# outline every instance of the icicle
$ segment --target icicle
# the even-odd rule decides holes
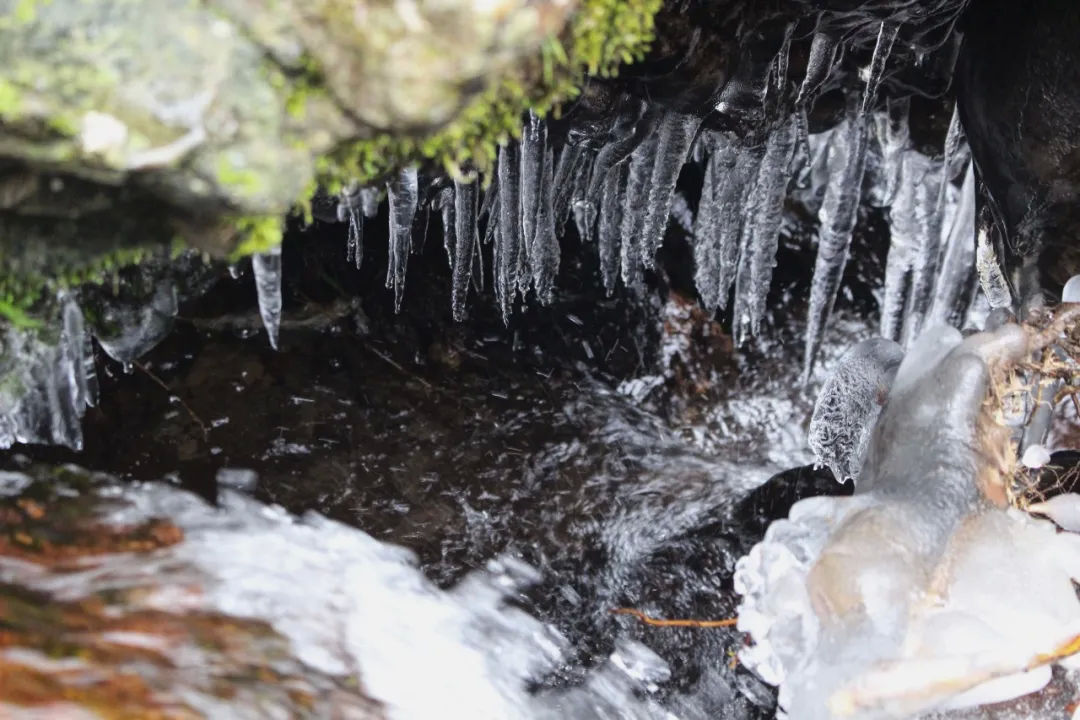
[[[725,307],[738,260],[740,235],[749,187],[754,179],[760,157],[750,149],[744,148],[729,134],[712,134],[712,148],[705,172],[702,192],[694,227],[695,284],[706,308],[713,310]]]
[[[477,188],[475,182],[466,184],[455,180],[453,189],[454,245],[451,270],[452,276],[452,311],[455,322],[464,320],[466,298],[474,260],[474,249],[477,238],[476,214]]]
[[[347,236],[347,261],[352,260],[358,270],[361,268],[363,256],[363,223],[360,209],[354,206],[350,206],[347,210],[348,225]]]
[[[434,204],[440,212],[444,250],[447,258],[449,268],[452,275],[455,267],[456,235],[455,215],[456,180],[455,186],[444,188],[437,193]]]
[[[519,150],[515,143],[500,148],[498,162],[498,219],[494,250],[494,280],[496,297],[505,323],[509,322],[513,301],[518,285],[519,256],[521,249],[520,174]]]
[[[827,79],[834,65],[839,45],[835,36],[822,32],[816,32],[813,37],[805,74],[797,96],[796,104],[800,106],[806,106],[812,103],[818,92]]]
[[[927,244],[928,219],[936,197],[936,187],[925,180],[930,167],[928,159],[912,149],[903,153],[901,160],[901,177],[897,195],[889,211],[890,227],[890,246],[887,258],[883,300],[881,316],[881,336],[899,341],[903,327],[904,313],[913,280],[912,274],[920,252]]]
[[[899,24],[893,21],[883,21],[880,25],[870,67],[868,68],[866,84],[862,104],[862,112],[867,113],[872,107],[876,100],[879,87],[884,75],[884,71],[899,30]]]
[[[256,288],[260,315],[268,336],[271,347],[277,351],[282,304],[281,275],[281,248],[277,247],[263,253],[252,254],[252,265]]]
[[[533,285],[540,303],[546,305],[553,300],[554,287],[560,260],[560,248],[556,233],[553,203],[554,181],[554,159],[553,152],[550,147],[544,150],[539,185],[539,197],[533,241],[530,247],[529,266],[533,275]]]
[[[417,210],[418,196],[418,178],[416,168],[406,168],[387,184],[387,191],[389,202],[389,259],[386,286],[394,291],[395,312],[399,311],[403,299],[408,258],[412,248],[412,224]]]
[[[1011,306],[1012,302],[1011,292],[1003,270],[989,235],[990,229],[989,223],[978,227],[976,249],[976,267],[981,287],[991,308],[1006,308]]]
[[[381,204],[381,192],[379,187],[365,187],[360,189],[360,197],[364,216],[370,219],[377,217],[380,204]]]
[[[624,204],[630,163],[623,162],[609,172],[604,184],[597,231],[602,281],[609,296],[613,293],[619,273],[621,225],[624,220]]]
[[[954,103],[953,110],[945,141],[944,154],[946,162],[946,179],[950,181],[961,171],[966,167],[967,155],[963,151],[965,140],[964,132],[960,118],[958,104]]]
[[[944,256],[936,283],[936,291],[925,326],[948,325],[959,328],[971,302],[974,277],[975,193],[973,165],[969,163],[960,192],[959,200],[945,244]]]
[[[657,141],[648,188],[648,199],[641,242],[640,259],[648,269],[653,267],[656,253],[662,244],[670,212],[673,194],[682,167],[688,154],[699,124],[697,117],[669,112],[660,122],[656,135]]]
[[[887,104],[887,112],[875,115],[876,134],[881,151],[881,166],[879,171],[881,187],[877,205],[884,207],[892,204],[899,188],[903,153],[910,146],[910,132],[908,122],[910,98],[903,98],[898,100],[888,99]]]
[[[958,111],[955,105],[946,140],[938,181],[938,190],[933,208],[928,217],[925,245],[920,248],[915,266],[911,292],[905,316],[904,334],[905,344],[910,344],[920,332],[933,297],[935,283],[942,260],[942,236],[944,232],[947,193],[951,183],[951,168],[962,141]]]
[[[694,215],[684,194],[680,191],[676,191],[673,196],[671,211],[670,213],[671,217],[684,232],[689,235],[693,235]]]
[[[744,240],[736,282],[736,306],[733,324],[738,342],[742,342],[746,336],[747,329],[756,334],[765,315],[767,298],[778,245],[779,233],[795,141],[795,121],[790,117],[772,131],[768,139],[747,210],[747,221],[743,227]]]
[[[534,247],[539,209],[544,158],[546,153],[547,137],[546,125],[530,110],[520,145],[520,191],[522,240],[528,264],[531,268],[536,251]],[[530,278],[528,268],[520,267],[519,272],[519,288],[523,298],[527,291]]]
[[[572,210],[572,203],[586,158],[584,146],[568,144],[562,148],[554,173],[553,212],[556,224],[557,234],[561,235]]]
[[[582,217],[591,223],[596,220],[597,209],[602,198],[602,188],[608,173],[615,165],[624,161],[648,138],[654,136],[657,123],[663,114],[661,109],[643,104],[637,112],[622,116],[617,118],[611,132],[613,139],[607,142],[597,154],[593,166],[588,187],[585,193],[585,201],[591,205],[591,213]]]
[[[804,355],[804,383],[809,377],[830,316],[848,257],[852,235],[860,201],[868,137],[867,118],[862,113],[850,115],[836,133],[830,146],[828,161],[828,182],[819,215],[818,248],[812,280]]]
[[[641,253],[644,243],[646,220],[649,212],[650,190],[650,182],[653,176],[660,139],[659,133],[653,133],[634,150],[628,162],[627,176],[620,227],[620,254],[621,274],[624,284],[629,288],[636,289],[640,288],[644,263]]]

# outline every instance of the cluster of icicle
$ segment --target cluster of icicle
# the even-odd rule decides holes
[[[761,331],[786,202],[790,196],[810,205],[820,220],[806,335],[805,368],[809,374],[823,337],[847,261],[860,203],[889,207],[891,235],[881,313],[881,335],[907,344],[928,321],[959,324],[975,288],[974,185],[960,126],[955,111],[941,157],[930,158],[913,148],[907,129],[907,102],[889,102],[887,111],[872,110],[898,28],[895,23],[882,23],[862,96],[853,98],[842,124],[814,137],[807,133],[807,110],[833,68],[838,49],[835,38],[821,33],[813,39],[807,71],[790,112],[783,112],[760,139],[701,129],[700,119],[641,103],[638,112],[614,119],[607,143],[597,151],[571,141],[555,149],[542,119],[530,115],[520,140],[500,148],[495,178],[454,181],[452,185],[426,194],[415,168],[405,169],[387,183],[390,232],[387,283],[399,308],[404,294],[406,267],[417,232],[426,232],[429,211],[439,211],[452,278],[453,318],[463,319],[469,285],[484,288],[484,247],[490,247],[494,295],[506,321],[518,296],[524,301],[530,290],[544,304],[552,301],[560,254],[559,239],[571,217],[583,242],[596,244],[604,287],[611,293],[619,280],[637,290],[663,241],[670,215],[692,235],[696,281],[704,306],[726,311],[730,296],[734,332],[738,343]],[[363,215],[375,216],[379,190],[370,188],[343,194],[338,216],[349,225],[347,256],[359,265],[362,254]],[[254,266],[264,319],[273,339],[280,314],[279,260],[257,257]],[[686,162],[702,163],[704,180],[695,217],[675,185]],[[788,42],[773,62],[763,100],[780,95],[787,74]],[[992,248],[979,265],[984,282],[1002,274]],[[996,304],[1009,303],[1007,286],[992,299]],[[959,193],[953,183],[968,168]]]
[[[97,386],[90,336],[85,328],[82,312],[71,295],[65,292],[58,298],[60,323],[57,328],[22,330],[9,327],[0,338],[4,354],[0,361],[0,448],[9,448],[15,443],[61,444],[77,450],[82,448],[81,418],[85,409],[96,402]]]

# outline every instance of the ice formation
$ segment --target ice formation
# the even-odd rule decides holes
[[[842,356],[819,392],[808,432],[808,444],[819,462],[829,467],[838,481],[858,477],[878,416],[887,397],[903,356],[903,350],[896,342],[883,338],[872,338],[855,345]]]
[[[827,165],[829,177],[819,215],[818,248],[812,280],[804,360],[805,376],[809,375],[820,346],[847,260],[853,231],[860,201],[868,137],[867,118],[862,112],[848,117],[836,131],[830,144]]]
[[[100,327],[95,333],[95,338],[108,355],[125,366],[129,366],[142,355],[158,344],[172,329],[174,319],[178,311],[178,301],[176,287],[171,280],[165,279],[158,284],[152,297],[147,301],[141,299],[132,303],[117,301],[106,302],[102,311]]]
[[[412,250],[413,221],[417,211],[418,195],[418,180],[416,168],[406,168],[387,184],[387,193],[389,204],[389,234],[390,248],[386,282],[386,287],[393,290],[395,303],[395,307],[400,308],[403,299],[408,258]]]
[[[922,336],[903,361],[875,429],[854,497],[818,497],[797,502],[786,519],[772,523],[763,541],[737,564],[735,583],[740,595],[739,628],[751,634],[754,644],[739,654],[744,663],[767,681],[780,686],[779,704],[788,717],[810,720],[842,718],[905,718],[935,709],[964,707],[1013,698],[1039,689],[1050,679],[1050,663],[1072,664],[1080,632],[1080,605],[1071,580],[1080,577],[1080,536],[1057,532],[1052,523],[994,505],[982,492],[988,439],[980,424],[989,375],[988,362],[1018,360],[1028,352],[1028,335],[1014,324],[962,340],[957,331],[931,329]]]
[[[260,315],[266,330],[271,347],[277,350],[282,307],[282,263],[280,246],[268,251],[252,255],[252,265]]]
[[[406,170],[386,185],[391,206],[388,282],[401,306],[408,257],[426,226],[413,217],[436,208],[443,217],[443,237],[453,277],[450,292],[454,318],[463,319],[468,282],[483,285],[483,254],[490,251],[495,300],[507,323],[518,300],[553,301],[560,260],[559,239],[572,217],[581,241],[597,251],[602,282],[609,295],[619,283],[639,290],[663,242],[670,216],[691,239],[696,287],[706,308],[727,310],[734,285],[731,309],[735,337],[741,342],[762,329],[786,204],[791,198],[819,216],[818,253],[814,269],[803,367],[808,378],[828,324],[862,203],[888,207],[891,237],[882,308],[882,335],[907,344],[927,322],[962,324],[975,289],[964,269],[971,264],[975,186],[969,169],[959,194],[953,181],[970,163],[958,117],[955,113],[940,156],[930,157],[912,147],[908,125],[909,101],[888,99],[882,111],[874,103],[898,30],[896,24],[882,23],[862,92],[838,127],[810,136],[806,110],[827,78],[841,46],[838,38],[823,32],[814,35],[806,74],[792,108],[774,107],[780,117],[760,137],[741,139],[732,133],[700,128],[700,119],[644,102],[633,103],[611,121],[606,142],[596,151],[572,132],[565,138],[550,137],[545,119],[529,114],[521,138],[499,148],[493,177],[435,185],[419,193],[416,169]],[[363,187],[342,196],[337,214],[348,225],[347,258],[360,262],[362,226],[358,206],[370,217],[380,193]],[[676,187],[685,163],[699,164],[703,179],[697,206]],[[764,102],[778,104],[780,73],[787,73],[783,47],[772,62]]]
[[[60,306],[60,323],[58,328],[42,329],[7,327],[1,339],[3,347],[0,360],[0,448],[6,448],[16,443],[38,443],[63,445],[77,450],[82,448],[83,439],[81,421],[84,410],[96,402],[97,385],[90,337],[85,328],[82,312],[71,295],[64,292],[57,300]]]

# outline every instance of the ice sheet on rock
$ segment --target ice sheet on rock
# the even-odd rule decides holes
[[[1009,308],[1012,304],[1012,297],[1008,282],[990,236],[988,227],[980,227],[977,232],[976,239],[976,253],[975,264],[981,288],[991,308]]]
[[[852,235],[860,203],[868,137],[867,118],[860,113],[848,117],[835,132],[830,146],[827,166],[829,178],[819,216],[818,247],[812,279],[804,353],[804,381],[810,376],[816,356],[819,350],[848,258]]]
[[[399,311],[403,300],[408,258],[412,251],[412,228],[418,205],[418,180],[417,171],[415,167],[401,170],[387,185],[387,192],[389,203],[389,258],[386,282],[386,287],[393,290],[394,296],[395,310]]]
[[[651,148],[655,156],[646,164],[651,165],[651,175],[647,183],[648,197],[646,204],[636,210],[645,213],[640,239],[640,259],[648,269],[653,267],[656,253],[662,244],[671,209],[673,195],[680,172],[689,152],[699,125],[698,117],[669,111],[660,119],[656,132],[657,144]]]
[[[1036,690],[1050,677],[1045,664],[1056,659],[1055,652],[1080,635],[1080,605],[1071,581],[1080,575],[1080,538],[1017,511],[993,508],[981,501],[975,477],[981,456],[977,426],[986,393],[986,362],[999,355],[1013,357],[1027,347],[1025,335],[1012,325],[991,334],[974,335],[942,357],[940,337],[921,338],[899,371],[876,428],[855,495],[850,498],[819,497],[797,502],[786,519],[772,523],[763,541],[737,564],[735,584],[742,597],[738,626],[752,635],[754,644],[739,657],[766,680],[780,684],[780,704],[789,717],[812,720],[846,717],[905,718],[943,707],[995,701]]]
[[[86,408],[96,403],[97,385],[91,341],[85,327],[82,313],[72,295],[65,293],[59,296],[58,328],[49,330],[8,326],[0,341],[0,449],[10,448],[14,443],[58,444],[77,450],[82,448],[81,418]]]
[[[958,201],[945,242],[944,253],[935,288],[934,298],[928,314],[927,325],[950,325],[954,327],[961,327],[971,302],[976,281],[975,264],[975,189],[973,164],[968,163]]]
[[[766,301],[776,260],[784,202],[790,178],[791,160],[795,143],[795,123],[793,117],[788,117],[769,134],[750,196],[742,231],[742,246],[736,279],[736,299],[733,322],[737,342],[743,342],[749,333],[757,333],[766,313]]]
[[[100,311],[101,321],[95,332],[95,337],[102,348],[110,357],[126,366],[132,363],[159,343],[171,332],[178,309],[178,299],[175,285],[171,279],[165,278],[158,283],[151,298],[131,302],[120,300],[104,300]]]
[[[848,350],[839,360],[819,392],[808,431],[808,444],[815,454],[818,463],[828,466],[838,481],[858,478],[878,416],[884,404],[903,357],[903,349],[895,342],[882,338],[873,338],[859,343]]]
[[[268,252],[252,254],[252,266],[260,315],[272,349],[278,349],[278,334],[281,320],[282,302],[282,273],[281,250],[279,245]]]
[[[887,258],[881,315],[881,336],[901,341],[908,298],[911,292],[915,268],[929,242],[930,220],[936,197],[937,185],[926,180],[931,171],[930,160],[913,149],[902,152],[899,188],[889,211],[890,233],[890,244]]]
[[[452,313],[455,321],[462,321],[465,316],[466,297],[474,263],[474,256],[478,232],[476,222],[478,189],[475,182],[465,183],[455,179],[453,190],[453,227],[452,240],[454,244],[451,265],[452,288],[451,295]]]

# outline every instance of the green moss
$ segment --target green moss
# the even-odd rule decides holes
[[[217,181],[221,187],[232,190],[246,196],[255,196],[262,192],[264,185],[263,181],[259,174],[253,170],[236,166],[228,155],[223,155],[219,161],[216,169]]]
[[[17,87],[0,76],[0,118],[11,118],[17,116],[21,108],[22,101],[21,97],[21,93]]]
[[[584,0],[562,36],[548,39],[543,43],[540,56],[518,76],[509,77],[474,100],[452,124],[437,133],[421,138],[381,136],[348,145],[320,159],[317,168],[321,183],[332,193],[351,180],[369,183],[404,165],[416,162],[431,162],[458,176],[466,166],[488,175],[493,166],[497,146],[520,134],[522,114],[530,109],[540,115],[558,111],[560,104],[577,96],[586,76],[615,77],[620,66],[643,58],[654,37],[654,17],[663,0]]]
[[[274,216],[239,217],[234,223],[242,238],[230,255],[229,261],[234,262],[242,258],[256,253],[265,252],[281,245],[283,231],[281,218]]]

